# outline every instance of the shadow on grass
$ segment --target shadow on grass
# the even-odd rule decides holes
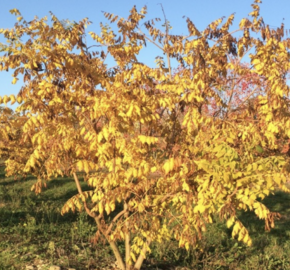
[[[16,183],[23,182],[27,182],[32,180],[36,180],[37,179],[33,176],[28,176],[24,178],[23,177],[19,177],[15,179],[11,178],[8,178],[8,179],[4,177],[3,179],[5,180],[0,180],[0,187],[1,185],[3,186],[7,186],[12,185]]]
[[[10,226],[16,226],[28,217],[33,217],[36,224],[44,223],[51,224],[61,224],[66,223],[68,224],[77,220],[79,214],[70,212],[62,216],[61,213],[61,209],[67,200],[78,194],[74,179],[67,177],[60,177],[47,182],[47,187],[43,189],[41,193],[36,195],[34,191],[31,191],[31,187],[36,181],[35,177],[30,176],[23,180],[16,180],[9,178],[3,179],[0,183],[0,224],[5,227]],[[81,177],[80,179],[82,188],[85,191],[90,189]]]
[[[5,174],[4,167],[0,167],[0,179],[3,178],[5,178]]]
[[[46,254],[49,242],[54,240],[59,253],[64,252],[72,259],[82,253],[73,251],[74,244],[82,248],[82,242],[88,242],[88,236],[92,236],[96,228],[93,220],[87,217],[85,213],[74,213],[70,212],[61,217],[60,210],[66,201],[78,193],[73,179],[68,177],[54,179],[48,182],[42,193],[38,195],[30,191],[30,187],[35,183],[35,178],[31,176],[24,181],[16,181],[10,178],[6,179],[0,179],[0,250],[2,238],[12,247],[30,245],[33,239],[38,251]],[[225,223],[219,221],[209,225],[205,236],[199,244],[188,252],[178,247],[178,241],[171,239],[166,243],[153,245],[152,254],[148,256],[154,261],[154,265],[164,269],[170,269],[168,265],[183,265],[191,268],[188,269],[290,269],[283,267],[283,262],[288,268],[290,248],[290,195],[279,191],[275,195],[271,195],[262,201],[272,212],[279,212],[282,218],[275,222],[275,228],[268,232],[264,232],[264,221],[257,218],[253,212],[240,212],[239,217],[248,230],[253,241],[253,247],[247,247],[242,243],[231,239],[232,228],[227,230]],[[80,177],[83,192],[90,189]],[[121,210],[121,204],[116,204],[116,211]],[[268,264],[270,260],[276,264],[274,268]],[[105,256],[99,249],[100,258]],[[0,178],[2,178],[2,172],[0,168]],[[88,252],[94,249],[84,249]],[[97,254],[91,254],[94,259]]]
[[[269,232],[265,231],[265,221],[260,219],[252,212],[244,212],[240,213],[239,217],[242,222],[249,231],[250,235],[253,240],[253,245],[258,247],[262,252],[267,246],[274,245],[284,245],[285,243],[289,243],[290,239],[290,194],[285,193],[278,190],[274,195],[270,195],[261,202],[272,212],[277,212],[281,214],[281,218],[279,220],[275,220],[275,227],[270,230]]]

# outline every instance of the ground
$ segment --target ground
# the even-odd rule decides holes
[[[0,270],[21,269],[39,269],[49,269],[53,265],[60,266],[62,270],[73,268],[77,270],[88,269],[115,269],[115,261],[108,246],[102,243],[93,244],[91,239],[96,231],[94,223],[83,213],[71,213],[61,216],[60,210],[65,201],[77,192],[72,178],[60,178],[50,181],[47,188],[38,196],[29,190],[35,180],[32,176],[24,180],[16,180],[4,177],[4,167],[0,171]],[[204,240],[188,252],[179,248],[176,242],[172,240],[152,247],[152,252],[148,257],[144,269],[266,269],[290,269],[290,195],[277,191],[275,195],[270,196],[263,201],[273,211],[279,211],[282,216],[280,220],[276,222],[276,227],[269,232],[265,232],[263,221],[259,220],[251,213],[241,213],[240,218],[250,231],[253,241],[253,247],[248,247],[231,238],[231,230],[226,228],[225,224],[217,219],[207,229]],[[120,243],[120,249],[124,251],[123,247]],[[87,189],[84,183],[83,190]]]

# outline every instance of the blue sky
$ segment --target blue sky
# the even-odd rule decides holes
[[[29,0],[25,1],[21,0],[11,0],[9,1],[1,1],[0,18],[0,28],[12,28],[17,19],[9,13],[9,10],[15,8],[19,9],[25,20],[30,21],[36,16],[40,18],[46,16],[49,18],[49,11],[52,11],[60,20],[67,19],[74,21],[78,21],[87,16],[93,24],[88,27],[88,31],[99,32],[99,24],[101,21],[105,23],[107,22],[101,11],[109,12],[126,18],[130,9],[135,5],[139,11],[146,4],[148,11],[147,18],[149,19],[157,17],[164,18],[159,3],[162,3],[164,9],[168,20],[173,27],[171,34],[187,34],[186,21],[181,17],[185,16],[190,17],[199,30],[203,30],[210,22],[223,16],[227,17],[233,13],[237,14],[232,28],[237,29],[240,20],[248,15],[251,9],[252,0],[185,0],[104,0],[81,0]],[[261,6],[261,15],[263,16],[265,23],[273,27],[279,27],[282,21],[285,25],[285,29],[290,29],[290,0],[264,0]],[[1,84],[0,91],[0,96],[13,94],[17,94],[22,84],[11,85],[12,78],[10,72],[2,72],[0,75]],[[160,52],[151,47],[140,56],[140,60],[149,65],[154,65],[154,59]]]

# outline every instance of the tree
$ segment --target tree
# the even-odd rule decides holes
[[[264,219],[267,231],[274,226],[274,220],[280,214],[271,212],[260,200],[278,188],[288,191],[285,185],[289,175],[288,141],[290,136],[289,105],[289,87],[286,80],[289,67],[289,39],[284,37],[284,25],[273,31],[265,24],[259,14],[259,0],[255,0],[251,14],[252,19],[242,19],[238,30],[230,32],[234,14],[225,21],[217,19],[201,33],[187,17],[188,36],[168,34],[169,24],[165,16],[165,33],[154,26],[155,20],[145,21],[146,36],[139,23],[145,19],[146,6],[138,12],[134,6],[127,20],[109,13],[103,13],[111,23],[117,22],[119,36],[109,26],[101,24],[101,34],[89,33],[95,43],[92,47],[86,44],[85,26],[89,24],[88,18],[68,26],[52,15],[52,25],[47,24],[46,18],[25,22],[17,9],[12,11],[19,22],[11,29],[1,30],[9,45],[1,44],[5,54],[0,58],[0,70],[14,69],[14,84],[22,74],[24,84],[17,96],[3,96],[2,103],[19,101],[21,105],[17,109],[24,122],[18,126],[14,120],[1,123],[6,127],[0,131],[2,142],[9,134],[11,125],[25,140],[18,147],[13,140],[5,140],[11,150],[6,158],[6,164],[10,174],[31,173],[39,180],[33,188],[37,192],[41,191],[42,184],[57,175],[70,175],[74,177],[78,193],[65,204],[62,210],[63,215],[70,210],[84,211],[95,220],[97,228],[96,239],[103,237],[110,245],[121,269],[140,269],[152,242],[173,238],[179,240],[179,246],[187,249],[197,241],[216,215],[226,220],[228,228],[233,226],[232,236],[251,246],[251,239],[246,228],[238,218],[237,210],[253,211],[260,219]],[[157,56],[157,68],[152,68],[138,61],[138,53],[146,47],[146,41],[154,44],[166,55],[167,63]],[[85,180],[92,190],[83,192],[78,177],[79,170],[86,173]],[[118,248],[118,241],[125,241],[125,254],[124,259]],[[182,65],[173,72],[171,61],[174,57]],[[118,64],[108,68],[106,60],[109,55]],[[13,159],[22,147],[26,149],[20,160]],[[250,58],[251,64],[246,65],[246,55]],[[242,37],[235,37],[236,32],[244,33]]]

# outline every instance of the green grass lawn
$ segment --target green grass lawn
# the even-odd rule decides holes
[[[35,180],[31,177],[21,181],[5,177],[3,167],[0,171],[0,269],[24,269],[28,265],[37,265],[42,264],[48,268],[52,264],[62,266],[64,270],[70,267],[80,270],[85,269],[101,269],[115,262],[108,245],[100,243],[95,245],[89,241],[96,231],[95,223],[83,213],[71,213],[61,216],[60,209],[67,199],[76,194],[76,190],[73,179],[67,178],[60,178],[50,181],[47,188],[39,196],[29,190]],[[279,211],[282,215],[282,219],[276,222],[276,227],[269,232],[264,232],[264,223],[257,218],[251,213],[241,213],[240,218],[250,231],[253,241],[253,247],[247,247],[243,244],[231,239],[231,232],[224,224],[217,220],[214,224],[209,225],[205,237],[196,248],[188,251],[179,248],[176,242],[172,240],[162,244],[156,244],[152,249],[144,269],[170,269],[170,266],[183,266],[189,269],[290,269],[290,195],[279,192],[274,195],[270,196],[263,201],[273,211]],[[86,190],[85,183],[82,188]]]

